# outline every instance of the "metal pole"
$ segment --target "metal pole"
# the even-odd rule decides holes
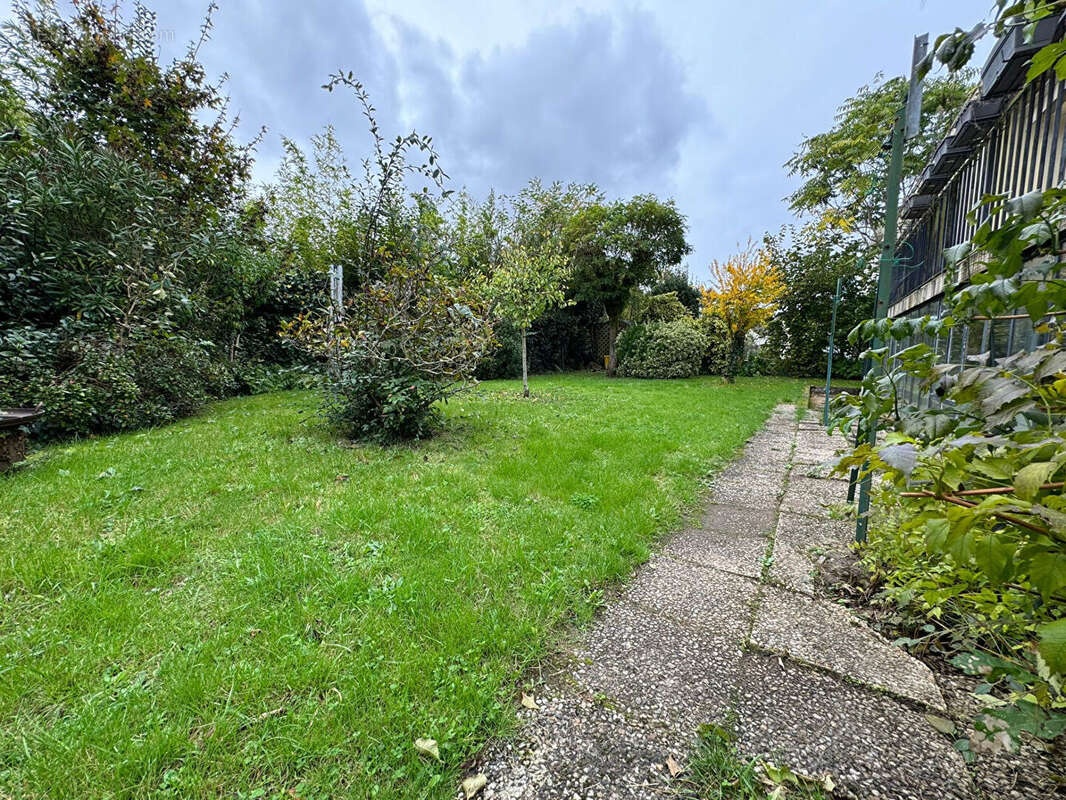
[[[901,108],[897,115],[892,135],[891,153],[886,188],[886,205],[883,244],[881,250],[875,319],[882,319],[887,315],[891,294],[892,269],[896,247],[899,198],[902,168],[906,111]],[[855,539],[859,543],[866,542],[869,518],[871,475],[867,472],[860,481]],[[875,421],[868,426],[865,437],[866,442],[872,444],[876,442],[877,426]],[[878,338],[871,342],[870,349],[877,349],[883,344]],[[878,367],[875,361],[871,368],[877,371]],[[864,467],[865,472],[869,467],[868,462]]]
[[[886,317],[891,298],[892,276],[897,240],[898,208],[905,140],[917,134],[920,128],[920,107],[922,96],[922,85],[919,76],[919,66],[925,59],[928,48],[928,33],[914,37],[910,85],[905,106],[898,111],[892,133],[890,160],[886,184],[886,203],[883,242],[881,250],[875,319],[882,319]],[[869,521],[871,479],[868,462],[864,467],[865,476],[860,481],[855,540],[861,543],[866,541]],[[868,427],[865,433],[867,443],[876,444],[877,425],[875,419]],[[871,349],[882,347],[882,342],[875,338],[871,343]],[[876,361],[871,368],[878,370]]]
[[[841,277],[837,278],[832,310],[831,326],[829,331],[827,365],[824,410],[823,408],[823,423],[828,429],[829,421],[829,406],[835,338],[835,332],[839,302],[841,293]]]

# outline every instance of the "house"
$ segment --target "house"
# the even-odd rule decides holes
[[[1027,42],[1022,25],[1009,30],[996,44],[981,73],[980,86],[930,160],[910,196],[901,203],[901,227],[893,273],[889,318],[919,317],[940,314],[946,281],[944,249],[969,240],[978,226],[988,219],[988,209],[979,205],[987,194],[1004,194],[1014,197],[1063,185],[1066,174],[1066,81],[1058,80],[1053,69],[1026,85],[1026,74],[1032,55],[1045,45],[1062,39],[1066,30],[1066,13],[1041,19],[1031,40]],[[924,340],[950,362],[974,364],[989,356],[994,359],[1037,346],[1043,341],[1026,315],[1015,318],[1000,318],[954,327],[948,334]],[[973,258],[961,264],[954,279],[962,285],[982,266]],[[903,393],[924,403],[930,398],[916,398],[917,384],[912,378]],[[895,351],[914,344],[915,340],[893,343]],[[977,208],[977,226],[967,215]]]

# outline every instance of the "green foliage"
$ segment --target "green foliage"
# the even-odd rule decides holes
[[[784,228],[777,236],[767,236],[766,243],[783,274],[786,287],[774,316],[767,326],[765,347],[771,373],[802,377],[825,375],[829,333],[837,278],[841,279],[841,297],[837,317],[833,373],[840,378],[860,378],[862,345],[849,342],[846,334],[867,317],[874,306],[876,291],[876,274],[870,263],[862,261],[855,241],[838,230],[807,225],[801,228]]]
[[[662,202],[650,194],[608,204],[597,203],[584,208],[571,218],[565,229],[565,238],[573,267],[571,288],[576,299],[603,307],[610,323],[611,353],[609,371],[613,371],[616,365],[614,341],[620,317],[630,298],[633,289],[650,283],[668,269],[676,266],[691,248],[685,239],[686,223],[673,201]]]
[[[906,500],[908,514],[899,527],[900,532],[921,531],[929,552],[960,570],[976,570],[995,593],[1019,584],[1031,587],[1053,620],[1063,615],[1066,596],[1066,500],[1061,490],[1066,477],[1066,355],[1058,314],[1066,309],[1066,288],[1058,278],[1060,238],[1066,211],[1066,192],[1054,190],[1013,199],[986,198],[992,214],[977,227],[972,242],[948,250],[947,317],[867,321],[851,332],[853,340],[894,340],[906,345],[891,358],[883,346],[867,354],[879,366],[864,379],[860,393],[839,399],[835,419],[840,426],[876,424],[889,430],[882,443],[860,445],[841,465],[865,465],[883,472]],[[974,319],[1013,313],[1023,307],[1035,327],[1048,341],[1040,347],[991,362],[987,353],[962,366],[944,363],[924,339]],[[904,379],[913,379],[942,400],[936,407],[925,408],[905,403],[897,389]],[[958,261],[979,254],[983,267],[963,290],[952,291]],[[1055,662],[1057,626],[1037,632],[1050,637],[1044,644]],[[1047,696],[1037,704],[1047,710],[1059,701]]]
[[[817,227],[836,230],[850,236],[867,256],[878,245],[884,213],[884,182],[888,167],[881,143],[891,131],[898,111],[905,101],[908,82],[903,76],[885,80],[878,74],[872,84],[862,87],[839,108],[834,124],[828,131],[805,138],[786,165],[790,175],[797,176],[804,182],[789,198],[791,208],[798,213],[815,215]],[[975,76],[966,70],[958,74],[928,79],[924,85],[920,133],[908,141],[904,156],[902,196],[906,196],[961,109],[972,93]]]
[[[714,725],[705,725],[700,727],[698,744],[687,766],[686,774],[680,778],[680,797],[686,800],[765,800],[789,797],[801,800],[826,800],[834,784],[831,778],[823,776],[820,780],[797,773],[788,767],[763,759],[744,760],[737,751],[733,732]]]
[[[45,404],[48,413],[42,432],[49,437],[122,430],[168,421],[238,388],[228,366],[253,299],[270,283],[262,271],[266,265],[244,242],[235,221],[217,218],[190,232],[172,224],[175,202],[167,185],[131,162],[50,121],[38,120],[25,130],[34,147],[0,150],[0,200],[11,212],[0,230],[0,338],[7,350],[22,352],[19,358],[6,359],[2,404],[17,405]]]
[[[593,336],[594,330],[602,321],[603,313],[600,307],[580,301],[566,307],[550,309],[533,323],[527,343],[530,371],[535,373],[585,369],[591,366],[603,366],[595,364],[595,344]]]
[[[674,291],[662,294],[652,294],[646,298],[639,316],[639,321],[643,323],[658,322],[669,322],[687,317],[691,319],[693,316],[686,306],[682,304]]]
[[[324,410],[331,422],[347,436],[383,442],[425,437],[431,433],[438,414],[435,404],[451,396],[472,381],[477,364],[486,354],[493,338],[481,294],[468,286],[455,284],[426,264],[396,265],[382,278],[365,286],[347,302],[342,315],[331,309],[298,318],[284,328],[286,336],[330,362],[326,381],[327,395]]]
[[[574,267],[573,286],[578,299],[602,303],[609,318],[617,319],[625,308],[632,288],[651,282],[665,269],[677,265],[690,248],[685,239],[686,222],[672,201],[661,202],[650,194],[606,205],[594,204],[578,212],[567,225],[566,236]]]
[[[93,3],[77,4],[67,20],[53,3],[42,3],[35,11],[20,5],[3,29],[0,65],[0,203],[8,211],[0,227],[0,343],[5,351],[0,404],[47,406],[42,431],[45,438],[107,432],[163,423],[198,409],[208,400],[271,383],[258,377],[299,362],[277,341],[280,317],[317,304],[321,283],[279,268],[264,236],[264,204],[247,201],[244,183],[251,149],[234,145],[221,118],[205,123],[205,112],[221,111],[223,99],[195,58],[196,48],[164,69],[156,62],[153,15],[138,6],[131,24]]]
[[[701,310],[701,295],[698,288],[691,283],[686,273],[676,269],[669,269],[664,271],[661,277],[649,290],[650,295],[660,295],[670,293],[674,293],[683,306],[687,309],[692,316],[699,317]]]
[[[293,140],[282,137],[284,153],[274,184],[269,187],[269,213],[267,222],[269,233],[286,262],[297,266],[304,271],[324,276],[332,265],[342,265],[348,286],[357,286],[373,269],[362,259],[363,233],[359,224],[358,185],[351,173],[332,127],[328,125],[322,132],[311,138],[311,156],[307,155]]]
[[[701,365],[701,372],[705,374],[718,375],[725,375],[728,368],[732,349],[732,343],[727,324],[719,317],[712,314],[704,314],[699,317],[698,322],[707,342]]]
[[[567,276],[567,262],[557,248],[547,248],[542,251],[532,251],[519,241],[514,240],[504,245],[500,264],[491,277],[488,287],[488,291],[495,313],[521,330],[525,330],[550,307],[561,304],[565,298],[563,283]]]
[[[668,322],[653,322],[631,326],[619,337],[618,349],[619,359],[619,372],[622,376],[644,378],[676,378],[691,377],[699,374],[708,343],[698,322],[686,314],[681,318]]]
[[[59,332],[29,328],[10,328],[0,332],[0,360],[4,362],[6,379],[0,389],[0,406],[17,406],[41,402],[48,412],[41,424],[40,434],[44,439],[60,438],[92,432],[111,432],[163,424],[196,411],[209,400],[233,394],[237,387],[233,374],[212,351],[209,342],[192,342],[180,336],[165,336],[140,328],[120,341],[107,338],[85,326],[72,325]]]
[[[475,378],[479,380],[487,380],[522,377],[522,337],[518,329],[512,324],[504,322],[496,325],[494,331],[494,341],[489,347],[487,355],[479,362],[475,370]]]
[[[212,27],[212,5],[202,26],[200,40],[190,45],[185,55],[164,66],[158,62],[156,16],[144,6],[135,5],[131,21],[123,20],[118,6],[108,7],[91,0],[74,5],[69,17],[64,17],[57,4],[43,0],[33,7],[19,3],[0,34],[0,69],[7,80],[20,87],[29,106],[46,118],[76,127],[83,137],[138,166],[166,184],[174,201],[175,219],[196,221],[201,215],[236,211],[241,203],[255,143],[237,146],[230,135],[232,126],[226,116],[226,98],[219,85],[213,84],[196,56]]]

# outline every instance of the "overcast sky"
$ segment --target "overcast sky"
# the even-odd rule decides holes
[[[491,187],[509,194],[530,179],[595,182],[612,197],[648,192],[676,199],[689,222],[693,251],[687,264],[694,279],[706,280],[709,260],[726,256],[740,243],[791,220],[784,198],[795,184],[782,167],[803,137],[827,129],[839,104],[877,73],[908,73],[914,33],[968,28],[992,6],[991,0],[811,0],[591,2],[413,0],[221,0],[213,38],[200,55],[212,73],[228,72],[232,109],[240,113],[245,138],[264,124],[270,129],[259,150],[256,178],[268,180],[277,164],[280,134],[302,141],[332,122],[353,162],[368,152],[367,130],[350,95],[325,93],[320,87],[330,72],[349,69],[365,83],[390,136],[413,128],[433,136],[453,186],[481,195]],[[195,32],[207,0],[157,0],[163,56],[173,56]]]

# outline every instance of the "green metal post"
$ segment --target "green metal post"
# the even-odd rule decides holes
[[[887,315],[891,294],[892,270],[896,251],[899,196],[902,173],[906,109],[902,107],[898,112],[892,134],[890,159],[886,185],[886,204],[883,243],[881,249],[875,319],[882,319]],[[855,540],[859,542],[866,542],[870,501],[871,477],[868,472],[860,481]],[[866,432],[865,442],[872,443],[876,442],[877,428],[875,423],[871,423]],[[871,349],[877,349],[884,343],[876,339],[870,343]],[[870,369],[879,370],[875,361]],[[863,468],[868,469],[868,464]]]
[[[834,355],[835,333],[838,309],[841,292],[841,277],[838,277],[834,296],[830,329],[828,343],[827,368],[825,394],[825,400],[823,414],[823,423],[828,429],[829,423],[829,406],[833,356]]]

